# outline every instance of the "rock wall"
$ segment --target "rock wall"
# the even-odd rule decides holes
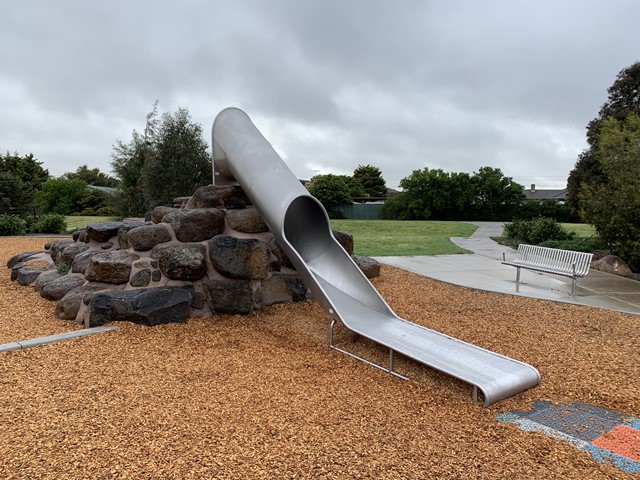
[[[199,189],[192,197],[179,199],[180,208],[158,207],[151,212],[150,221],[131,219],[123,221],[93,224],[73,234],[73,238],[48,242],[43,252],[27,252],[14,256],[8,263],[12,279],[23,285],[33,285],[42,297],[56,301],[56,317],[81,323],[88,327],[123,320],[152,325],[173,322],[185,322],[190,315],[209,315],[213,313],[247,314],[266,305],[301,301],[309,296],[306,286],[241,188],[236,186],[207,186]],[[370,258],[354,256],[356,262],[369,278],[379,276],[379,264]],[[334,231],[334,235],[349,254],[353,255],[353,239],[350,234]]]

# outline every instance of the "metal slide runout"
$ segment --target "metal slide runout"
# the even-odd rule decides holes
[[[317,300],[334,321],[339,321],[350,330],[388,348],[390,352],[390,368],[384,371],[393,371],[393,352],[397,352],[418,362],[441,371],[474,386],[474,400],[479,389],[487,406],[539,384],[541,375],[532,366],[410,322],[397,316],[333,236],[326,211],[316,199],[311,196],[243,111],[236,108],[227,108],[218,114],[212,127],[213,163],[214,183],[220,185],[239,183]]]

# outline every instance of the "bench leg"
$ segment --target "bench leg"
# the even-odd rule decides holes
[[[521,268],[519,267],[515,267],[517,268],[516,281],[516,292],[519,292],[520,278],[520,274]]]
[[[575,277],[573,277],[572,282],[572,288],[570,296],[575,296],[576,292],[576,286],[577,278]]]

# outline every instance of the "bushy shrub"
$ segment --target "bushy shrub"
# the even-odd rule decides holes
[[[17,215],[0,214],[0,236],[9,236],[24,235],[26,232],[26,221]]]
[[[32,233],[52,233],[57,234],[66,232],[67,226],[65,218],[63,215],[50,213],[46,214],[40,215],[37,220],[33,225],[31,229]]]
[[[505,226],[505,235],[522,243],[538,245],[543,242],[553,240],[560,241],[573,239],[575,236],[575,232],[566,229],[554,219],[545,217],[539,217],[531,220],[515,220]]]
[[[592,237],[593,238],[577,238],[569,240],[549,240],[541,243],[540,246],[559,249],[583,252],[593,252],[605,249],[605,246],[600,239]]]

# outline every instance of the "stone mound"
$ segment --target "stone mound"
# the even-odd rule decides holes
[[[56,316],[91,327],[114,321],[129,321],[146,325],[154,325],[172,322],[185,322],[189,316],[207,316],[213,313],[246,314],[267,305],[301,301],[309,297],[308,289],[240,187],[211,185],[198,189],[192,197],[176,199],[181,208],[157,207],[152,211],[148,221],[138,219],[92,224],[73,234],[72,239],[57,240],[47,243],[44,251],[20,253],[6,262],[11,271],[11,279],[22,285],[31,285],[45,298],[56,301]],[[335,231],[334,235],[366,275],[370,278],[380,275],[380,265],[373,258],[353,256],[353,237],[347,233]]]

